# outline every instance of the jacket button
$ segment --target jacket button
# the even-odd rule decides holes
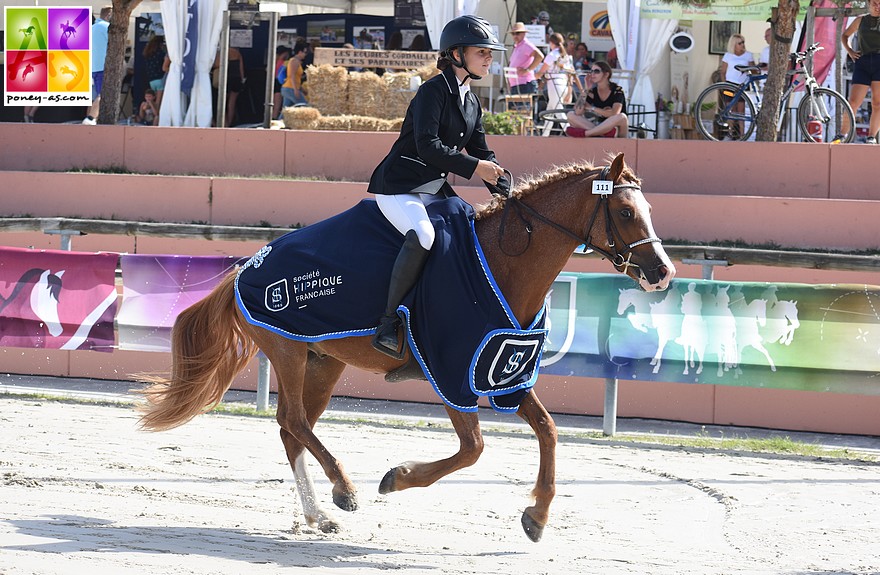
[[[441,173],[440,176],[444,178],[445,178],[447,174],[445,173]]]
[[[464,133],[460,133],[460,137],[463,137],[464,135]]]

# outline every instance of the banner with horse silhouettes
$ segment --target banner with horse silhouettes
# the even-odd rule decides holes
[[[880,287],[864,285],[836,285],[775,284],[676,279],[665,292],[645,292],[621,275],[563,273],[557,278],[548,296],[550,332],[542,361],[542,373],[636,380],[730,385],[880,395]]]
[[[117,305],[117,294],[115,286],[115,274],[118,253],[76,253],[64,251],[0,247],[0,346],[74,350],[112,351],[115,343],[114,321]]]

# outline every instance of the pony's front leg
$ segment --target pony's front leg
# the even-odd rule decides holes
[[[384,477],[380,483],[379,492],[385,494],[395,491],[399,491],[413,487],[424,487],[432,484],[443,477],[465,467],[472,465],[479,459],[484,447],[483,440],[480,429],[478,416],[476,412],[460,412],[447,406],[446,410],[460,441],[459,451],[454,455],[448,458],[433,462],[406,462],[390,470]]]
[[[526,535],[534,542],[538,542],[541,538],[549,517],[549,507],[555,495],[555,450],[557,442],[557,430],[554,421],[541,403],[532,389],[524,398],[518,410],[517,414],[529,424],[538,439],[540,452],[540,459],[538,477],[532,493],[534,500],[534,505],[526,508],[521,519]]]
[[[304,516],[308,525],[316,528],[325,533],[335,533],[341,530],[340,525],[326,512],[318,505],[316,492],[305,462],[305,451],[303,450],[295,460],[293,467],[296,487],[300,497]]]

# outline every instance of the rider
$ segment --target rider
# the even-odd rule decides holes
[[[406,238],[392,268],[386,309],[372,341],[377,350],[399,359],[398,328],[401,322],[396,308],[418,279],[434,241],[435,233],[424,205],[433,193],[450,198],[456,195],[445,178],[452,172],[468,179],[475,174],[487,183],[496,185],[504,191],[509,190],[509,184],[492,151],[487,146],[481,120],[482,112],[478,99],[470,90],[470,81],[487,75],[493,59],[492,50],[505,50],[484,18],[466,15],[451,20],[442,31],[437,66],[441,73],[422,84],[409,105],[400,134],[389,153],[373,172],[368,191],[375,194],[379,209],[386,218]]]

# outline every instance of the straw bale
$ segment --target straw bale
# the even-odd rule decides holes
[[[387,95],[384,104],[382,117],[387,119],[398,118],[405,115],[410,102],[415,95],[415,91],[410,90],[411,80],[416,74],[412,72],[397,72],[395,73],[386,73],[383,77],[386,85]]]
[[[440,73],[440,70],[436,66],[432,65],[427,65],[415,70],[415,73],[420,76],[423,82]]]
[[[383,79],[373,72],[350,72],[348,82],[348,113],[353,115],[370,116],[379,118],[384,117],[383,113],[386,91]]]
[[[319,66],[309,65],[307,71],[309,89],[308,94],[310,105],[320,110],[322,114],[332,116],[345,114],[349,113],[347,99],[349,77],[346,68],[324,64]]]
[[[390,120],[364,116],[344,115],[346,116],[322,116],[317,125],[316,129],[321,130],[346,131],[371,131],[375,132],[398,131],[402,125],[403,119]]]
[[[320,111],[313,107],[303,106],[292,107],[284,108],[283,112],[284,126],[289,129],[312,130],[317,129],[322,115]]]

